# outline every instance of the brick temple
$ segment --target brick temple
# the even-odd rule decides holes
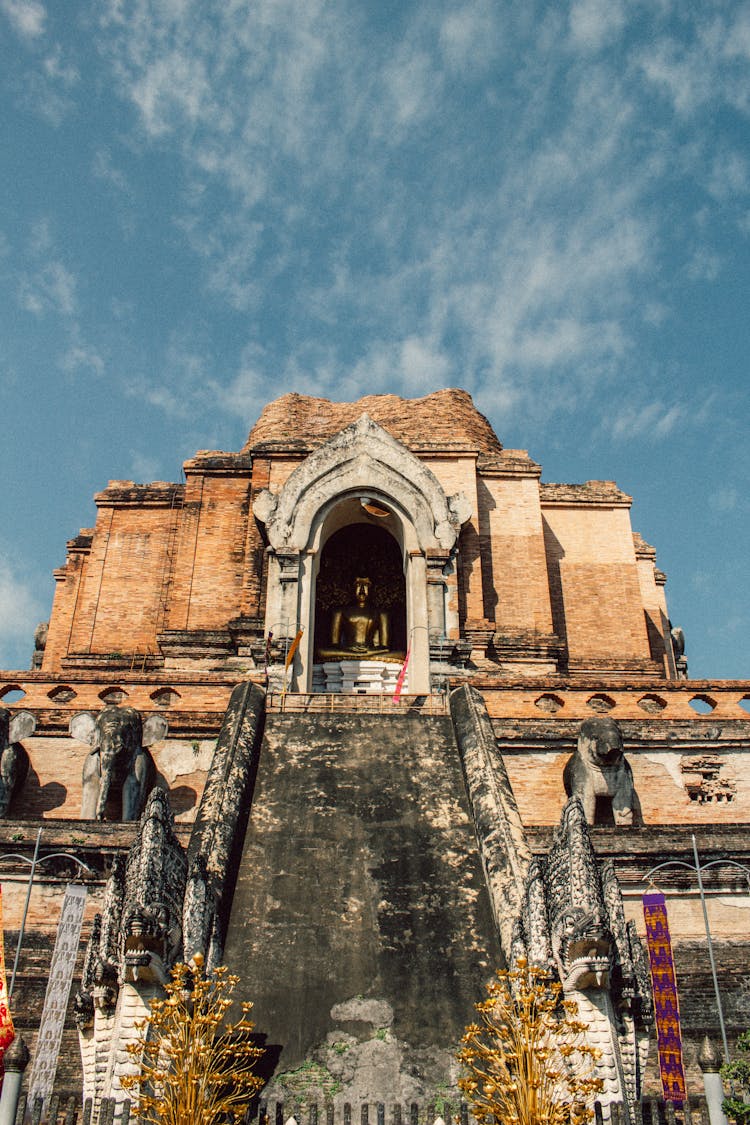
[[[11,777],[0,850],[30,856],[41,826],[41,855],[70,850],[92,869],[81,949],[58,1077],[62,1090],[81,1089],[78,1035],[100,1037],[102,994],[86,976],[97,957],[111,974],[107,1084],[91,1096],[116,1094],[123,997],[141,972],[143,1004],[158,985],[158,971],[122,968],[133,947],[96,947],[84,968],[83,951],[113,871],[120,880],[121,932],[138,895],[134,874],[116,874],[142,830],[138,821],[153,784],[165,795],[162,834],[163,861],[183,888],[158,905],[173,916],[169,934],[153,932],[149,951],[162,967],[205,942],[237,972],[269,1049],[271,1087],[292,1098],[304,1073],[318,1098],[422,1100],[456,1084],[455,1046],[493,968],[512,958],[533,862],[564,846],[592,848],[592,865],[612,862],[632,932],[644,933],[640,897],[655,865],[692,861],[695,834],[702,863],[729,1040],[749,1025],[750,995],[746,982],[750,797],[750,683],[689,680],[681,631],[672,628],[656,552],[630,524],[631,499],[611,481],[551,484],[527,451],[505,449],[466,391],[443,390],[412,401],[385,394],[342,404],[290,393],[264,407],[240,452],[201,451],[183,465],[185,483],[114,481],[96,495],[97,523],[69,540],[46,634],[40,633],[31,671],[0,671],[0,699],[11,715],[31,715],[13,754],[28,755],[28,775]],[[705,1034],[720,1038],[695,875],[674,865],[654,878],[667,899],[675,951],[689,1087],[701,1088],[696,1051]],[[63,858],[39,869],[14,997],[15,1022],[32,1050],[61,895],[72,870]],[[12,964],[27,867],[5,860],[2,879],[6,958]],[[106,758],[102,711],[137,714],[128,749]],[[207,907],[203,937],[178,915],[191,893]],[[585,739],[606,737],[613,766],[588,768]],[[571,815],[552,838],[569,796],[580,798],[586,824]],[[643,1089],[659,1088],[653,1043]],[[73,1016],[75,990],[81,993],[78,1032]]]

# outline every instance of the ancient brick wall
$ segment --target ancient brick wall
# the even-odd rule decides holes
[[[154,651],[160,619],[160,593],[169,575],[167,545],[178,514],[161,509],[120,508],[103,508],[94,539],[88,573],[85,580],[71,638],[71,651],[105,653]]]
[[[60,570],[43,668],[56,672],[70,656],[98,655],[104,659],[150,654],[158,667],[219,668],[239,654],[229,624],[238,620],[245,631],[241,657],[248,657],[247,637],[263,633],[268,565],[263,529],[251,512],[253,499],[266,487],[277,494],[306,456],[366,411],[429,465],[448,496],[463,492],[472,510],[460,533],[457,577],[448,579],[448,612],[472,642],[473,660],[506,676],[522,668],[528,646],[542,645],[531,657],[542,671],[556,667],[555,634],[563,643],[563,663],[572,671],[650,671],[656,675],[674,674],[665,657],[663,636],[666,618],[663,584],[653,565],[653,551],[644,544],[637,557],[629,521],[629,500],[610,481],[573,485],[538,484],[541,470],[523,450],[504,450],[466,392],[450,390],[407,401],[394,396],[371,396],[354,403],[334,403],[292,394],[265,407],[244,452],[202,451],[185,464],[186,484],[114,482],[99,496],[96,529],[70,542],[67,565]],[[493,634],[504,652],[494,658],[488,646]]]
[[[629,498],[586,502],[585,487],[547,485],[541,490],[548,564],[556,630],[567,641],[568,661],[570,669],[648,667],[651,657],[629,515]]]
[[[670,719],[632,717],[640,710],[635,697],[655,705],[656,697],[649,692],[629,693],[630,707],[624,697],[599,691],[587,696],[598,706],[613,704],[606,713],[616,717],[624,738],[625,753],[632,771],[644,826],[694,825],[697,829],[711,829],[717,825],[750,824],[750,721],[739,703],[741,692],[727,692],[723,708],[716,707],[712,714]],[[487,698],[496,736],[524,824],[529,827],[556,825],[566,797],[563,782],[563,769],[575,748],[582,718],[597,713],[585,704],[586,693],[578,693],[581,718],[562,718],[560,713],[576,710],[575,700],[561,692],[556,699],[569,701],[554,720],[521,716],[519,707],[513,717],[498,716],[491,696]],[[686,701],[697,693],[682,692],[682,706],[691,713]],[[682,711],[678,703],[670,707],[663,701],[666,710]],[[538,699],[549,699],[553,693],[539,693]]]
[[[481,478],[479,491],[486,514],[486,537],[491,571],[493,615],[498,631],[511,634],[526,631],[550,635],[553,631],[538,482],[536,477],[513,476],[508,478]]]
[[[183,629],[208,629],[225,627],[228,620],[238,615],[241,607],[243,582],[245,570],[245,549],[249,503],[249,482],[247,478],[224,475],[215,477],[206,475],[204,482],[191,559],[184,560],[180,578],[188,588],[175,593],[173,614],[179,618],[178,599],[186,604]]]
[[[66,564],[54,571],[55,589],[46,645],[42,665],[46,669],[58,668],[60,660],[67,654],[74,617],[78,594],[88,562],[93,533],[93,529],[82,529],[78,537],[68,542]]]
[[[634,539],[638,569],[639,584],[644,610],[651,655],[654,660],[662,663],[668,676],[674,676],[674,663],[669,634],[669,625],[664,587],[666,577],[655,567],[656,551],[636,533]]]
[[[34,821],[48,818],[78,820],[81,815],[83,765],[92,747],[69,736],[57,737],[32,736],[23,742],[30,759],[29,774],[23,790],[12,802],[9,813],[12,818]],[[168,791],[172,810],[179,821],[188,823],[193,820],[199,804],[216,739],[197,738],[186,740],[167,738],[150,748],[157,770],[157,784]],[[107,810],[108,819],[115,820],[120,816],[120,795],[113,794]],[[80,835],[82,829],[78,826],[73,831]]]
[[[501,445],[486,418],[478,412],[469,394],[459,388],[435,392],[419,399],[404,399],[394,395],[367,396],[354,402],[342,403],[296,394],[287,394],[265,406],[250,434],[245,449],[254,450],[279,444],[290,445],[296,440],[304,449],[316,448],[366,413],[377,423],[410,448],[468,446],[490,453],[500,452]]]
[[[161,592],[169,584],[171,569],[168,547],[177,525],[182,495],[180,486],[156,483],[148,486],[136,486],[129,482],[110,482],[108,489],[96,496],[98,510],[96,525],[91,533],[83,533],[70,543],[67,565],[55,575],[58,581],[44,662],[45,669],[53,670],[69,652],[90,653],[144,652],[154,650],[156,633],[160,624]]]
[[[356,708],[379,701],[359,699],[348,711],[269,715],[261,756],[227,956],[242,975],[259,1026],[276,1048],[284,1047],[281,1071],[309,1062],[352,1082],[373,1063],[390,1091],[425,1091],[453,1065],[446,1044],[457,1037],[498,957],[458,756],[447,716],[426,716],[427,705],[405,701],[402,714],[366,714]],[[645,823],[642,828],[593,828],[595,848],[614,859],[625,890],[626,910],[642,930],[640,896],[648,869],[667,858],[689,858],[691,831],[696,832],[705,862],[721,857],[749,861],[746,826],[750,821],[748,685],[626,679],[563,680],[552,676],[485,692],[497,742],[534,852],[546,848],[564,800],[562,773],[583,718],[605,710],[621,724]],[[26,690],[25,704],[40,717],[40,730],[25,741],[32,763],[27,786],[0,829],[0,850],[29,853],[39,824],[47,851],[72,849],[95,868],[85,926],[98,902],[110,857],[131,843],[136,826],[80,821],[80,771],[89,748],[64,734],[70,712],[104,702],[100,694],[120,687],[134,706],[156,710],[158,694],[168,692],[170,731],[152,750],[178,820],[178,834],[186,845],[232,680],[215,674],[117,676],[112,672],[95,677],[78,672],[64,680],[35,673],[0,683],[0,695],[12,681]],[[716,1035],[699,903],[690,881],[666,878],[692,1076],[694,1047],[706,1029]],[[742,874],[731,878],[722,868],[709,887],[709,908],[732,1037],[750,1020],[750,1003],[743,975],[750,901]],[[58,870],[34,891],[29,939],[17,998],[21,1029],[32,1042],[66,874]],[[12,867],[3,881],[7,955],[11,964],[27,872]],[[69,1020],[62,1074],[74,1085],[78,1067],[75,1033]],[[708,715],[691,710],[696,699],[713,708]],[[75,698],[56,701],[55,691],[76,690]]]

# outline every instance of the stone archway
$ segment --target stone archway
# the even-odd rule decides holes
[[[295,469],[277,494],[264,489],[254,501],[253,512],[266,526],[269,544],[269,569],[265,627],[277,636],[294,636],[298,629],[304,630],[291,681],[293,690],[310,691],[314,659],[315,591],[322,549],[332,533],[349,524],[368,523],[367,504],[382,507],[389,531],[401,547],[406,587],[406,638],[411,652],[406,689],[413,694],[430,691],[429,657],[430,639],[444,637],[448,628],[447,581],[454,581],[453,553],[460,527],[470,516],[470,505],[460,493],[448,498],[431,469],[365,414],[360,419],[318,449]]]

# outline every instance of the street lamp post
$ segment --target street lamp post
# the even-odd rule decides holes
[[[698,886],[704,922],[711,972],[717,1007],[725,1060],[729,1061],[729,1051],[722,1005],[705,896],[702,873],[713,866],[731,866],[742,871],[748,883],[748,890],[750,894],[750,868],[736,861],[723,859],[711,861],[705,864],[700,864],[695,834],[691,834],[694,862],[690,863],[678,860],[666,861],[651,868],[644,878],[650,883],[655,872],[671,867],[681,867],[695,872]]]

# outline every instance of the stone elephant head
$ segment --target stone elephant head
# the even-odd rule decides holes
[[[13,793],[23,786],[28,772],[29,764],[28,755],[24,747],[20,745],[21,740],[30,736],[36,728],[36,717],[27,711],[13,711],[0,705],[0,818],[5,818]]]
[[[83,766],[82,818],[103,820],[108,799],[113,790],[121,794],[123,821],[133,821],[139,818],[156,777],[156,770],[152,756],[146,748],[166,736],[168,728],[166,717],[152,714],[144,723],[139,711],[130,707],[107,706],[95,716],[93,712],[82,712],[71,718],[69,727],[72,737],[89,744],[92,748]]]

